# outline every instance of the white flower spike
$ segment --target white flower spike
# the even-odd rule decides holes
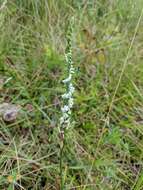
[[[62,113],[62,115],[60,119],[60,131],[62,131],[63,132],[66,127],[67,129],[70,125],[71,115],[71,110],[73,106],[74,103],[73,94],[75,90],[75,89],[72,82],[73,80],[73,75],[75,71],[73,64],[72,57],[72,40],[73,28],[72,24],[74,23],[71,23],[70,28],[69,32],[68,30],[67,43],[67,50],[65,54],[65,58],[67,67],[67,78],[63,80],[63,82],[66,86],[66,93],[63,94],[62,97],[64,101],[64,105],[61,109]]]

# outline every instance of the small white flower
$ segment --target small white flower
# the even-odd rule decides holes
[[[65,106],[61,108],[62,112],[64,113],[69,111],[69,106],[65,105]]]
[[[70,98],[68,102],[70,108],[72,108],[74,103],[73,98]]]
[[[60,119],[60,124],[66,123],[65,122],[69,117],[70,116],[66,113],[63,113],[63,115]]]
[[[68,78],[64,79],[63,82],[63,83],[67,83],[71,81],[72,76],[73,75],[69,74]]]
[[[71,92],[69,92],[62,95],[63,100],[64,99],[69,99],[71,96],[72,95]]]
[[[71,66],[70,71],[71,74],[74,74],[75,72],[75,68],[74,70],[73,66]]]
[[[64,123],[68,125],[70,124],[70,119],[68,117],[67,121],[66,119]]]
[[[71,49],[69,52],[65,54],[65,58],[67,63],[69,62],[69,58],[71,62],[72,60],[71,61],[72,54]]]
[[[75,89],[76,88],[74,88],[72,83],[69,84],[69,89],[72,94],[74,93]]]
[[[63,124],[65,120],[64,117],[61,117],[60,120],[60,124]]]
[[[66,120],[69,116],[67,113],[63,113],[64,120],[65,118]]]

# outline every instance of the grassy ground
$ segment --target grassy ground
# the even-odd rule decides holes
[[[0,77],[1,81],[5,80],[12,77],[6,84],[1,84],[0,89],[0,103],[6,102],[15,104],[21,106],[21,115],[13,123],[7,123],[0,119],[0,190],[18,190],[22,189],[31,190],[59,190],[59,139],[56,132],[56,128],[59,122],[61,98],[60,97],[64,90],[61,81],[64,77],[64,71],[65,67],[64,58],[64,51],[66,46],[65,39],[68,21],[73,14],[76,19],[74,38],[74,62],[77,69],[75,79],[75,85],[76,89],[75,98],[75,103],[73,111],[73,127],[68,131],[64,153],[64,181],[66,190],[143,190],[143,64],[143,18],[142,14],[143,0],[86,0],[88,1],[80,0],[11,0],[6,1],[1,0],[0,17]]]

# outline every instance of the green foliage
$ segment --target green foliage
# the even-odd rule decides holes
[[[66,44],[66,32],[70,17],[75,16],[75,25],[73,51],[73,59],[75,66],[79,70],[75,74],[75,84],[76,89],[75,98],[75,103],[72,116],[73,120],[73,127],[67,134],[67,138],[64,153],[64,181],[66,189],[97,190],[123,190],[127,189],[136,190],[141,190],[143,187],[143,176],[142,172],[143,160],[143,100],[142,96],[143,90],[143,60],[142,35],[143,29],[142,25],[143,17],[140,23],[119,87],[114,97],[115,90],[135,31],[143,5],[143,0],[116,0],[112,1],[100,0],[83,1],[71,0],[54,0],[50,1],[44,0],[15,0],[6,2],[5,6],[0,11],[0,103],[8,102],[20,105],[22,110],[22,116],[12,123],[5,123],[0,117],[0,189],[23,189],[14,184],[9,181],[20,173],[20,178],[14,181],[26,189],[31,189],[35,190],[40,189],[59,189],[59,145],[57,133],[57,126],[59,121],[60,113],[61,101],[60,97],[64,90],[61,82],[65,77],[64,70],[65,66],[64,55]],[[6,84],[3,82],[12,77]],[[5,1],[0,1],[0,9],[2,4]]]

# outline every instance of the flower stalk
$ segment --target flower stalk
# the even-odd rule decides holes
[[[73,75],[75,70],[73,65],[72,56],[72,44],[73,26],[73,18],[72,20],[69,27],[67,38],[67,46],[65,54],[65,57],[67,69],[67,78],[62,81],[64,84],[66,88],[66,92],[62,95],[62,97],[64,104],[62,108],[61,109],[62,115],[60,119],[60,134],[61,132],[64,136],[65,129],[69,128],[70,126],[71,114],[71,110],[73,106],[74,102],[73,95],[75,89],[72,80],[73,82]]]
[[[73,106],[74,102],[73,95],[75,89],[73,84],[73,80],[74,68],[72,58],[72,46],[73,28],[73,19],[71,19],[71,21],[69,25],[67,37],[67,46],[65,54],[65,58],[67,70],[67,78],[62,81],[64,84],[66,88],[66,92],[62,95],[63,102],[63,106],[61,109],[62,115],[60,118],[59,135],[60,133],[60,189],[62,190],[64,189],[63,172],[63,153],[65,142],[65,134],[66,130],[70,127],[71,119],[71,110]]]

